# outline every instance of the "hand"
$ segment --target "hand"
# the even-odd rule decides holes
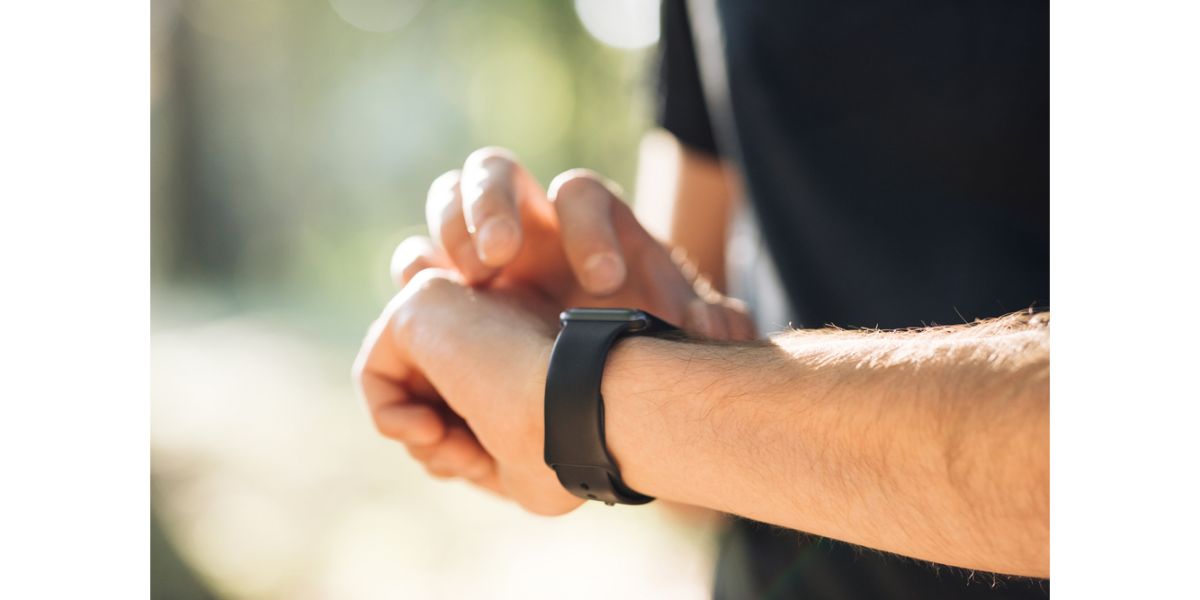
[[[613,185],[596,173],[579,169],[562,173],[552,182],[548,193],[506,149],[486,148],[470,154],[461,171],[451,171],[438,178],[430,188],[427,201],[427,222],[433,238],[409,238],[398,247],[392,262],[393,277],[400,286],[423,267],[455,268],[470,285],[526,286],[559,310],[579,306],[635,307],[647,310],[697,335],[719,339],[752,339],[756,333],[741,303],[720,295],[683,260],[676,257],[640,225]]]
[[[355,363],[355,376],[381,434],[403,441],[412,455],[436,477],[460,477],[519,502],[526,509],[539,514],[560,514],[576,508],[582,501],[565,490],[543,460],[543,401],[547,365],[557,327],[553,320],[538,316],[552,313],[542,301],[523,290],[498,288],[480,291],[466,286],[456,272],[428,269],[417,275],[391,302],[371,328]]]
[[[557,312],[572,306],[612,306],[644,308],[698,335],[716,338],[752,339],[755,332],[741,304],[720,295],[644,230],[608,182],[590,171],[572,170],[554,179],[548,196],[528,172],[506,151],[488,148],[471,154],[461,171],[446,172],[431,185],[427,201],[427,220],[434,239],[416,237],[405,240],[394,253],[391,274],[401,288],[423,270],[433,268],[454,270],[461,281],[507,295],[509,301],[520,298],[533,314],[549,323],[552,336]],[[371,401],[372,416],[381,434],[404,443],[435,477],[461,477],[493,491],[508,495],[508,488],[484,473],[484,465],[495,463],[475,438],[473,428],[490,424],[464,418],[435,393],[424,393],[416,403]],[[549,356],[541,358],[539,365],[544,371]],[[373,330],[367,344],[380,336]],[[539,458],[542,439],[536,436]],[[435,340],[437,333],[430,333],[427,341]]]

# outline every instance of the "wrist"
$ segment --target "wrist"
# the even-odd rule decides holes
[[[762,376],[742,366],[762,363],[742,358],[748,353],[763,353],[766,347],[756,344],[717,344],[669,340],[650,337],[628,337],[616,343],[609,353],[601,386],[605,407],[605,431],[607,448],[620,469],[623,480],[638,492],[668,500],[720,509],[725,504],[719,492],[724,473],[730,473],[725,464],[733,459],[721,435],[755,427],[751,424],[737,423],[738,418],[729,411],[730,399],[762,384]]]
[[[629,337],[618,341],[609,351],[601,383],[601,393],[604,403],[606,445],[610,454],[616,462],[626,483],[641,493],[661,498],[670,498],[670,491],[663,488],[662,478],[655,468],[652,457],[662,452],[663,444],[654,422],[663,419],[654,409],[665,400],[661,385],[666,379],[650,377],[647,366],[652,363],[651,356],[664,353],[658,347],[664,341],[646,337]]]

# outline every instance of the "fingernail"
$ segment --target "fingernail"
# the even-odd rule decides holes
[[[516,254],[519,233],[514,221],[508,217],[493,217],[485,222],[476,232],[477,252],[480,260],[490,266],[499,266],[505,263]]]
[[[586,259],[584,266],[585,275],[593,293],[611,293],[620,287],[624,280],[626,272],[623,262],[617,255],[611,252],[602,252],[593,255]]]

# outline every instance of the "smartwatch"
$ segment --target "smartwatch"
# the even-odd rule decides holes
[[[606,448],[604,424],[604,403],[600,393],[602,376],[608,353],[615,342],[624,336],[652,334],[678,330],[674,326],[642,310],[612,308],[574,308],[560,313],[561,329],[551,353],[545,391],[545,435],[544,458],[567,490],[581,498],[601,501],[607,504],[644,504],[654,499],[629,488],[621,479],[618,467]]]

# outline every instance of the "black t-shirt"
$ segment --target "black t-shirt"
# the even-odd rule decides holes
[[[799,325],[885,328],[957,323],[1049,304],[1049,4],[1043,0],[953,0],[902,2],[819,0],[664,0],[659,122],[691,148],[735,160],[745,180],[745,188]],[[718,598],[963,598],[1046,597],[1049,583],[969,574],[738,520],[725,535],[718,568]]]

